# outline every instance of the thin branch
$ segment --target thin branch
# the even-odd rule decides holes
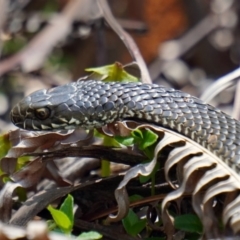
[[[144,161],[145,157],[139,154],[133,153],[133,152],[120,149],[113,149],[109,147],[99,146],[87,146],[83,147],[72,147],[64,149],[54,151],[50,152],[34,153],[28,153],[24,155],[27,156],[43,156],[43,160],[46,161],[53,159],[59,158],[70,157],[88,157],[100,159],[106,159],[113,162],[126,164],[129,165],[135,165],[140,163]]]
[[[6,13],[8,12],[8,1],[4,0],[0,0],[0,35],[2,34],[2,31],[6,17]],[[0,57],[1,55],[2,46],[2,42],[1,35],[0,37]]]
[[[233,108],[233,110],[232,117],[238,120],[240,119],[240,109],[239,105],[240,99],[240,82],[239,80],[236,87],[235,98]]]
[[[98,4],[103,13],[103,16],[106,21],[121,39],[127,48],[129,52],[134,59],[138,64],[140,69],[141,69],[141,75],[142,81],[146,83],[150,83],[152,82],[146,65],[144,61],[136,44],[132,38],[121,26],[116,20],[112,14],[112,13],[106,0],[98,0]]]
[[[202,95],[200,98],[204,101],[207,102],[209,102],[217,95],[222,91],[227,88],[233,85],[236,81],[240,79],[240,68],[237,68],[237,69],[220,78],[217,80],[211,85],[206,90]]]

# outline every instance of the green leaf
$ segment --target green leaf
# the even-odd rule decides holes
[[[132,135],[138,144],[140,149],[144,150],[145,149],[151,146],[156,143],[157,139],[158,139],[158,135],[156,134],[152,131],[148,129],[145,129],[143,130],[138,129],[131,132]]]
[[[131,133],[131,134],[135,140],[140,140],[140,142],[143,138],[143,134],[141,129],[135,129],[137,130],[133,130]]]
[[[11,142],[10,144],[9,135],[7,134],[3,134],[5,135],[1,135],[0,138],[0,159],[1,159],[5,156],[6,156],[8,152],[11,147]],[[4,173],[1,168],[0,170],[0,175],[3,175]]]
[[[6,155],[8,151],[11,147],[11,145],[8,134],[4,134],[6,135],[1,135],[0,138],[0,159]]]
[[[142,150],[149,159],[152,159],[154,155],[155,144],[157,141],[158,137],[159,136],[149,129],[137,129],[133,131],[132,130],[131,134],[134,139],[134,143],[138,146],[140,150]]]
[[[74,202],[73,198],[69,193],[67,197],[66,197],[59,210],[66,214],[71,222],[72,226],[73,226],[74,221],[73,206]]]
[[[9,135],[7,134],[5,134],[0,136],[0,159],[7,155],[8,152],[11,147],[11,143],[9,139]],[[16,171],[20,169],[24,166],[25,166],[28,161],[29,161],[31,157],[27,156],[23,156],[25,157],[19,157],[17,162]],[[2,176],[3,172],[0,168],[0,176],[1,174]],[[6,180],[9,181],[9,180],[10,179]]]
[[[130,136],[126,137],[119,136],[115,136],[114,139],[121,144],[125,146],[129,146],[133,145],[134,139],[134,138]]]
[[[134,213],[132,209],[130,209],[127,216],[122,220],[123,225],[127,233],[132,236],[135,236],[143,230],[146,226],[146,219],[139,219],[137,215]]]
[[[60,229],[65,233],[70,233],[72,229],[72,224],[70,220],[67,215],[63,212],[59,210],[52,208],[54,207],[48,206],[48,208],[47,208],[50,212],[55,222]]]
[[[139,221],[139,220],[138,216],[134,213],[132,209],[129,209],[128,215],[122,220],[123,222],[123,224],[126,230],[131,228],[132,226],[133,225]]]
[[[175,217],[174,222],[174,224],[175,228],[183,231],[197,233],[201,233],[203,231],[203,227],[201,222],[199,218],[196,215],[192,214],[185,214],[187,215],[183,215]]]
[[[90,240],[101,239],[102,237],[102,235],[97,232],[93,231],[88,231],[90,232],[84,232],[80,234],[77,238],[77,240]]]
[[[158,137],[159,136],[152,131],[147,129],[148,130],[143,131],[143,137],[144,141],[143,145],[143,149],[147,149],[146,148],[151,146],[152,145],[157,141]]]
[[[90,68],[84,69],[88,72],[93,72],[93,73],[97,79],[103,80],[106,81],[118,81],[137,82],[138,80],[138,78],[137,78],[125,71],[121,63],[116,62],[115,64],[103,66],[102,67]],[[94,79],[94,76],[93,77]]]
[[[94,132],[94,136],[99,138],[103,139],[103,145],[109,147],[120,147],[120,146],[117,140],[113,137],[108,136],[101,133],[97,130],[95,128]]]
[[[11,183],[12,179],[8,176],[7,177],[4,173],[3,175],[1,175],[3,183],[6,183],[10,181]]]
[[[29,156],[21,156],[23,157],[19,157],[17,161],[17,165],[16,170],[20,170],[21,169],[25,166],[26,166],[26,164],[30,161],[31,157]]]
[[[118,142],[112,137],[111,137],[104,135],[103,136],[103,145],[107,147],[120,147]]]

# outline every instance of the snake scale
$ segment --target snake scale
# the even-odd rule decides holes
[[[156,124],[167,128],[177,132],[193,140],[207,149],[236,171],[240,173],[240,122],[234,119],[213,106],[206,104],[199,99],[188,94],[171,88],[168,88],[154,84],[147,84],[132,82],[125,83],[115,82],[104,82],[92,80],[84,81],[78,81],[47,90],[39,90],[26,97],[15,106],[11,112],[11,121],[18,127],[29,130],[41,131],[43,130],[48,131],[75,128],[79,126],[88,129],[100,127],[117,120],[130,119],[138,119]]]

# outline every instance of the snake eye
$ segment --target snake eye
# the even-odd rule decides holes
[[[50,112],[49,108],[40,108],[35,110],[35,115],[38,119],[43,120],[44,120],[50,116]]]

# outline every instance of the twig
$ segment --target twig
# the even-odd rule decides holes
[[[72,147],[64,149],[58,150],[52,152],[30,153],[25,154],[25,156],[43,156],[43,160],[46,161],[50,160],[53,158],[61,158],[69,156],[74,157],[88,157],[100,159],[107,159],[112,162],[121,163],[129,165],[135,165],[140,163],[144,161],[145,158],[142,155],[119,149],[113,149],[109,147],[99,146],[85,146],[83,147]]]
[[[2,43],[1,38],[2,30],[5,20],[7,11],[8,3],[6,0],[0,0],[0,55],[1,57]]]
[[[238,120],[240,119],[240,110],[239,106],[240,98],[240,82],[239,80],[236,87],[235,98],[233,108],[233,110],[232,117]]]
[[[120,25],[113,16],[111,11],[106,0],[98,0],[98,4],[103,13],[103,16],[106,21],[121,39],[127,48],[129,52],[134,59],[138,64],[140,69],[141,69],[141,75],[142,81],[146,83],[150,83],[152,82],[146,65],[144,61],[136,44],[132,38]]]
[[[240,79],[240,68],[237,68],[237,69],[220,78],[215,82],[208,88],[206,90],[201,96],[200,98],[204,101],[206,102],[210,102],[215,96],[225,89],[231,86],[235,83],[236,80]]]
[[[134,31],[132,32],[142,33],[147,31],[147,25],[143,22],[135,20],[124,19],[120,19],[116,18],[117,22],[121,25],[121,27],[127,31]]]

